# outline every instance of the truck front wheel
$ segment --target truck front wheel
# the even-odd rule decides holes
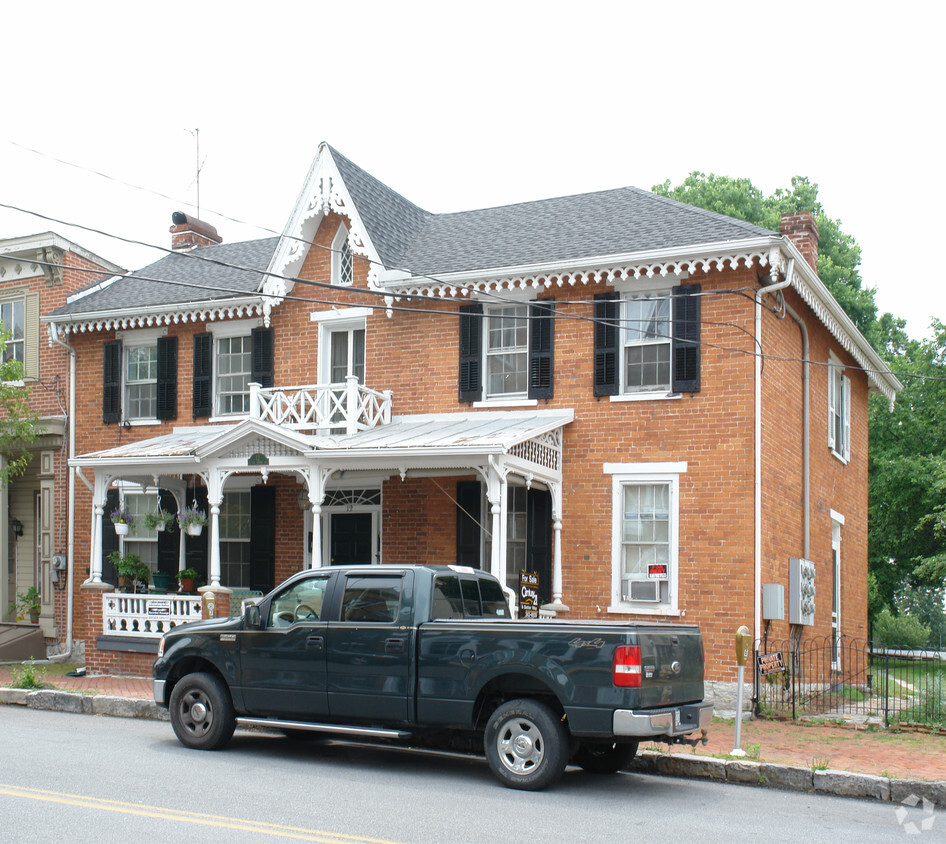
[[[175,685],[169,704],[170,717],[175,734],[183,745],[192,749],[211,750],[222,748],[227,744],[235,729],[235,714],[229,691],[220,679],[210,673],[193,673],[185,676]]]
[[[636,755],[638,748],[638,741],[627,743],[601,743],[583,742],[579,746],[572,761],[587,772],[597,774],[612,774],[627,768]]]
[[[539,790],[555,782],[562,774],[567,763],[569,742],[567,731],[558,715],[542,702],[529,699],[516,699],[499,706],[490,717],[485,730],[485,752],[492,772],[505,786],[525,790]]]

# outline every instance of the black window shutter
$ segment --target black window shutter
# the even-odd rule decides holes
[[[673,289],[672,391],[679,393],[700,391],[700,369],[701,349],[700,342],[701,330],[700,285],[680,285]]]
[[[104,343],[103,368],[103,423],[121,422],[122,345],[121,341],[112,341]]]
[[[480,401],[482,394],[482,319],[483,310],[480,304],[460,306],[459,328],[459,402],[471,402]]]
[[[456,486],[457,514],[456,537],[457,543],[456,564],[480,568],[481,510],[481,484],[477,481],[459,481]]]
[[[595,295],[594,300],[594,396],[617,395],[619,379],[618,375],[619,341],[620,334],[618,321],[620,304],[617,293],[610,292]]]
[[[555,304],[553,300],[543,300],[539,302],[532,302],[529,307],[529,399],[551,399],[553,395]]]
[[[194,335],[193,392],[193,418],[211,417],[212,405],[212,361],[213,339],[210,333]]]
[[[272,388],[274,378],[274,338],[273,329],[260,327],[252,330],[252,361],[251,382],[260,384],[263,388]]]
[[[177,337],[162,337],[157,339],[157,404],[156,415],[159,420],[171,420],[177,418]]]

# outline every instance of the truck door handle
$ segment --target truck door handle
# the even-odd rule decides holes
[[[384,649],[385,654],[403,654],[405,651],[405,638],[389,638],[385,640]]]
[[[306,650],[322,651],[324,647],[324,637],[319,635],[309,635],[306,639]]]

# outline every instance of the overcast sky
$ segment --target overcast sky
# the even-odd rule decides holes
[[[321,139],[427,211],[449,212],[629,185],[647,189],[669,178],[675,185],[693,170],[746,177],[767,194],[801,174],[819,185],[822,205],[862,247],[864,284],[877,288],[878,309],[906,318],[913,337],[927,336],[932,315],[946,321],[946,287],[940,267],[940,237],[928,242],[944,191],[942,120],[946,4],[695,2],[470,3],[324,2],[85,2],[4,3],[3,85],[0,100],[0,202],[147,244],[168,245],[171,212],[195,212],[197,156],[193,129],[199,128],[201,217],[214,224],[227,243],[281,232]],[[0,207],[0,238],[52,230],[131,270],[161,257],[155,250]]]

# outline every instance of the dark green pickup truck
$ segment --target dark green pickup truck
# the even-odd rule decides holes
[[[325,734],[484,749],[492,770],[505,786],[539,790],[558,779],[569,760],[589,771],[604,773],[623,769],[635,755],[640,739],[693,743],[711,719],[712,704],[704,700],[702,639],[696,625],[512,619],[498,580],[482,571],[452,566],[364,566],[308,570],[295,575],[238,617],[179,625],[164,636],[153,670],[154,699],[169,709],[174,732],[186,747],[217,749],[228,743],[236,725],[274,727],[292,735]]]

